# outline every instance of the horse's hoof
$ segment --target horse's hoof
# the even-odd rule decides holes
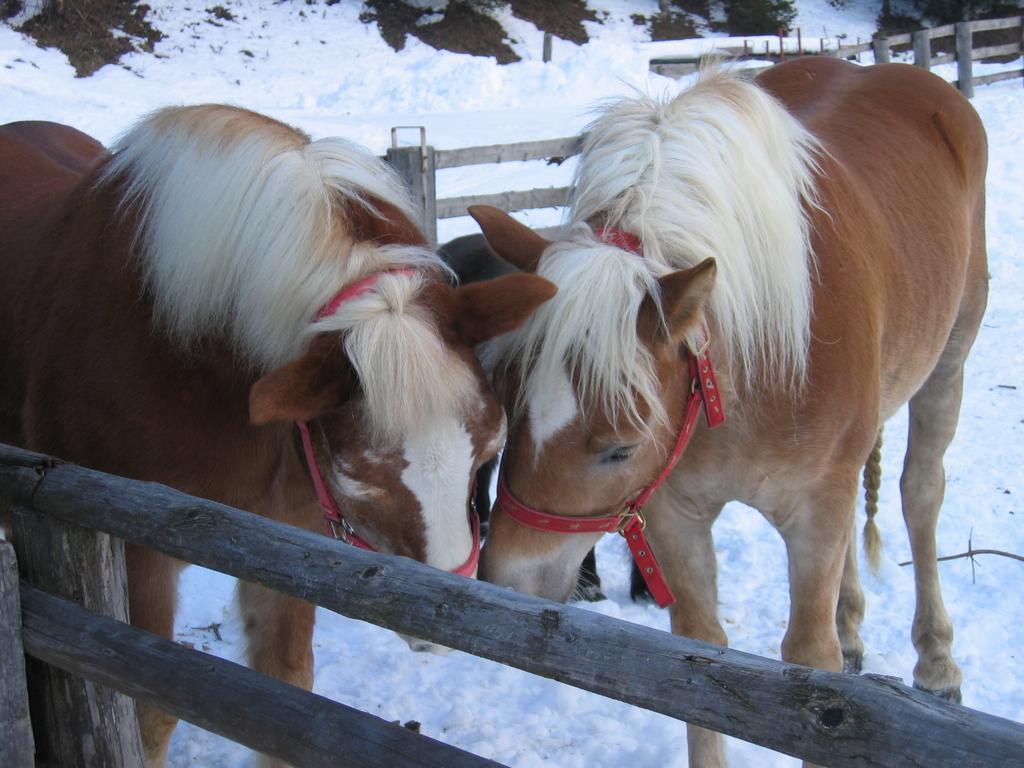
[[[448,647],[400,633],[395,633],[404,640],[405,640],[411,651],[418,653],[429,653],[439,656],[445,656],[452,650]]]
[[[843,672],[850,674],[858,675],[862,672],[863,664],[863,652],[850,652],[843,655]]]
[[[945,688],[934,690],[927,689],[915,683],[914,688],[934,695],[944,700],[959,704],[962,703],[962,696],[960,686],[952,686]]]
[[[576,593],[576,597],[578,601],[597,602],[607,599],[601,589],[600,585],[581,581],[577,586]]]
[[[653,598],[638,568],[634,564],[632,568],[630,582],[630,597],[633,602],[654,602]]]

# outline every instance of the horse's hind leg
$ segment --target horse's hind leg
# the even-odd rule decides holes
[[[938,516],[944,493],[945,479],[942,461],[945,452],[955,433],[960,408],[963,380],[963,358],[950,363],[945,362],[946,353],[924,386],[909,402],[910,422],[907,450],[901,484],[904,519],[909,533],[915,578],[916,604],[911,637],[919,656],[914,671],[914,686],[959,702],[962,675],[951,655],[953,628],[943,603],[938,570],[935,534]]]
[[[241,580],[238,586],[238,598],[248,642],[247,649],[249,665],[258,671],[307,690],[312,688],[313,676],[312,638],[316,608],[311,604]],[[263,767],[284,765],[264,755],[257,764]]]
[[[976,335],[986,303],[988,274],[980,269],[973,291],[969,289],[959,317],[937,365],[922,388],[914,395],[909,404],[910,421],[907,450],[901,484],[903,511],[912,549],[916,594],[916,606],[911,638],[918,653],[918,661],[914,670],[914,686],[959,702],[962,675],[951,654],[953,629],[941,596],[935,537],[938,516],[944,493],[945,479],[942,459],[956,431],[962,396],[965,359]]]
[[[177,581],[184,564],[164,555],[129,544],[126,548],[126,559],[129,584],[129,607],[131,624],[168,639],[173,639],[174,617],[177,599]],[[177,722],[177,718],[138,699],[136,708],[147,768],[160,768],[165,765],[169,741]]]
[[[863,619],[865,610],[865,600],[859,576],[857,556],[856,534],[854,530],[851,534],[847,548],[840,586],[836,615],[836,624],[843,656],[843,668],[846,673],[859,674],[862,668],[864,646],[858,630]]]

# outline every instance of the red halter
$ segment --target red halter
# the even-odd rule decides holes
[[[514,520],[533,529],[561,533],[617,532],[624,536],[637,566],[657,604],[663,608],[676,602],[644,534],[646,522],[641,509],[664,483],[678,462],[694,431],[702,404],[709,429],[721,425],[725,417],[714,371],[708,351],[709,343],[707,333],[703,330],[697,353],[687,351],[692,385],[686,402],[683,423],[667,462],[657,477],[628,502],[622,512],[616,515],[592,517],[576,517],[545,512],[531,508],[513,496],[508,486],[504,466],[499,474],[497,498],[503,510]],[[615,229],[602,229],[597,234],[608,243],[642,256],[640,241],[634,234]]]
[[[352,526],[345,518],[328,488],[315,458],[308,422],[296,421],[302,441],[307,466],[323,513],[328,534],[339,540],[365,550],[376,551],[374,547],[356,533]],[[398,268],[372,274],[344,288],[329,301],[317,314],[316,321],[331,315],[345,302],[367,293],[383,275],[412,275],[416,270],[409,268]],[[470,522],[472,530],[473,546],[469,557],[465,563],[450,572],[469,577],[477,571],[480,552],[480,522],[475,506],[471,511]],[[475,498],[471,491],[470,499]]]

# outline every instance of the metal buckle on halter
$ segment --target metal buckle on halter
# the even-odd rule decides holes
[[[343,518],[339,520],[329,517],[327,519],[331,529],[334,538],[347,544],[351,544],[351,538],[355,532],[353,527]]]
[[[618,516],[621,520],[615,530],[616,533],[622,534],[627,526],[631,524],[634,518],[638,520],[642,531],[646,530],[646,519],[641,508],[636,508],[628,505]]]

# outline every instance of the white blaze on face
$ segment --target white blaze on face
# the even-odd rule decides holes
[[[468,561],[473,544],[467,513],[467,497],[474,457],[472,438],[460,420],[450,418],[433,424],[426,425],[422,434],[407,435],[404,445],[404,457],[408,464],[401,474],[402,481],[420,502],[426,534],[426,563],[442,570],[454,570]]]
[[[531,434],[538,456],[544,444],[560,430],[572,422],[578,414],[577,397],[569,377],[562,368],[552,385],[547,387],[537,387],[532,394],[528,406],[528,415]]]

